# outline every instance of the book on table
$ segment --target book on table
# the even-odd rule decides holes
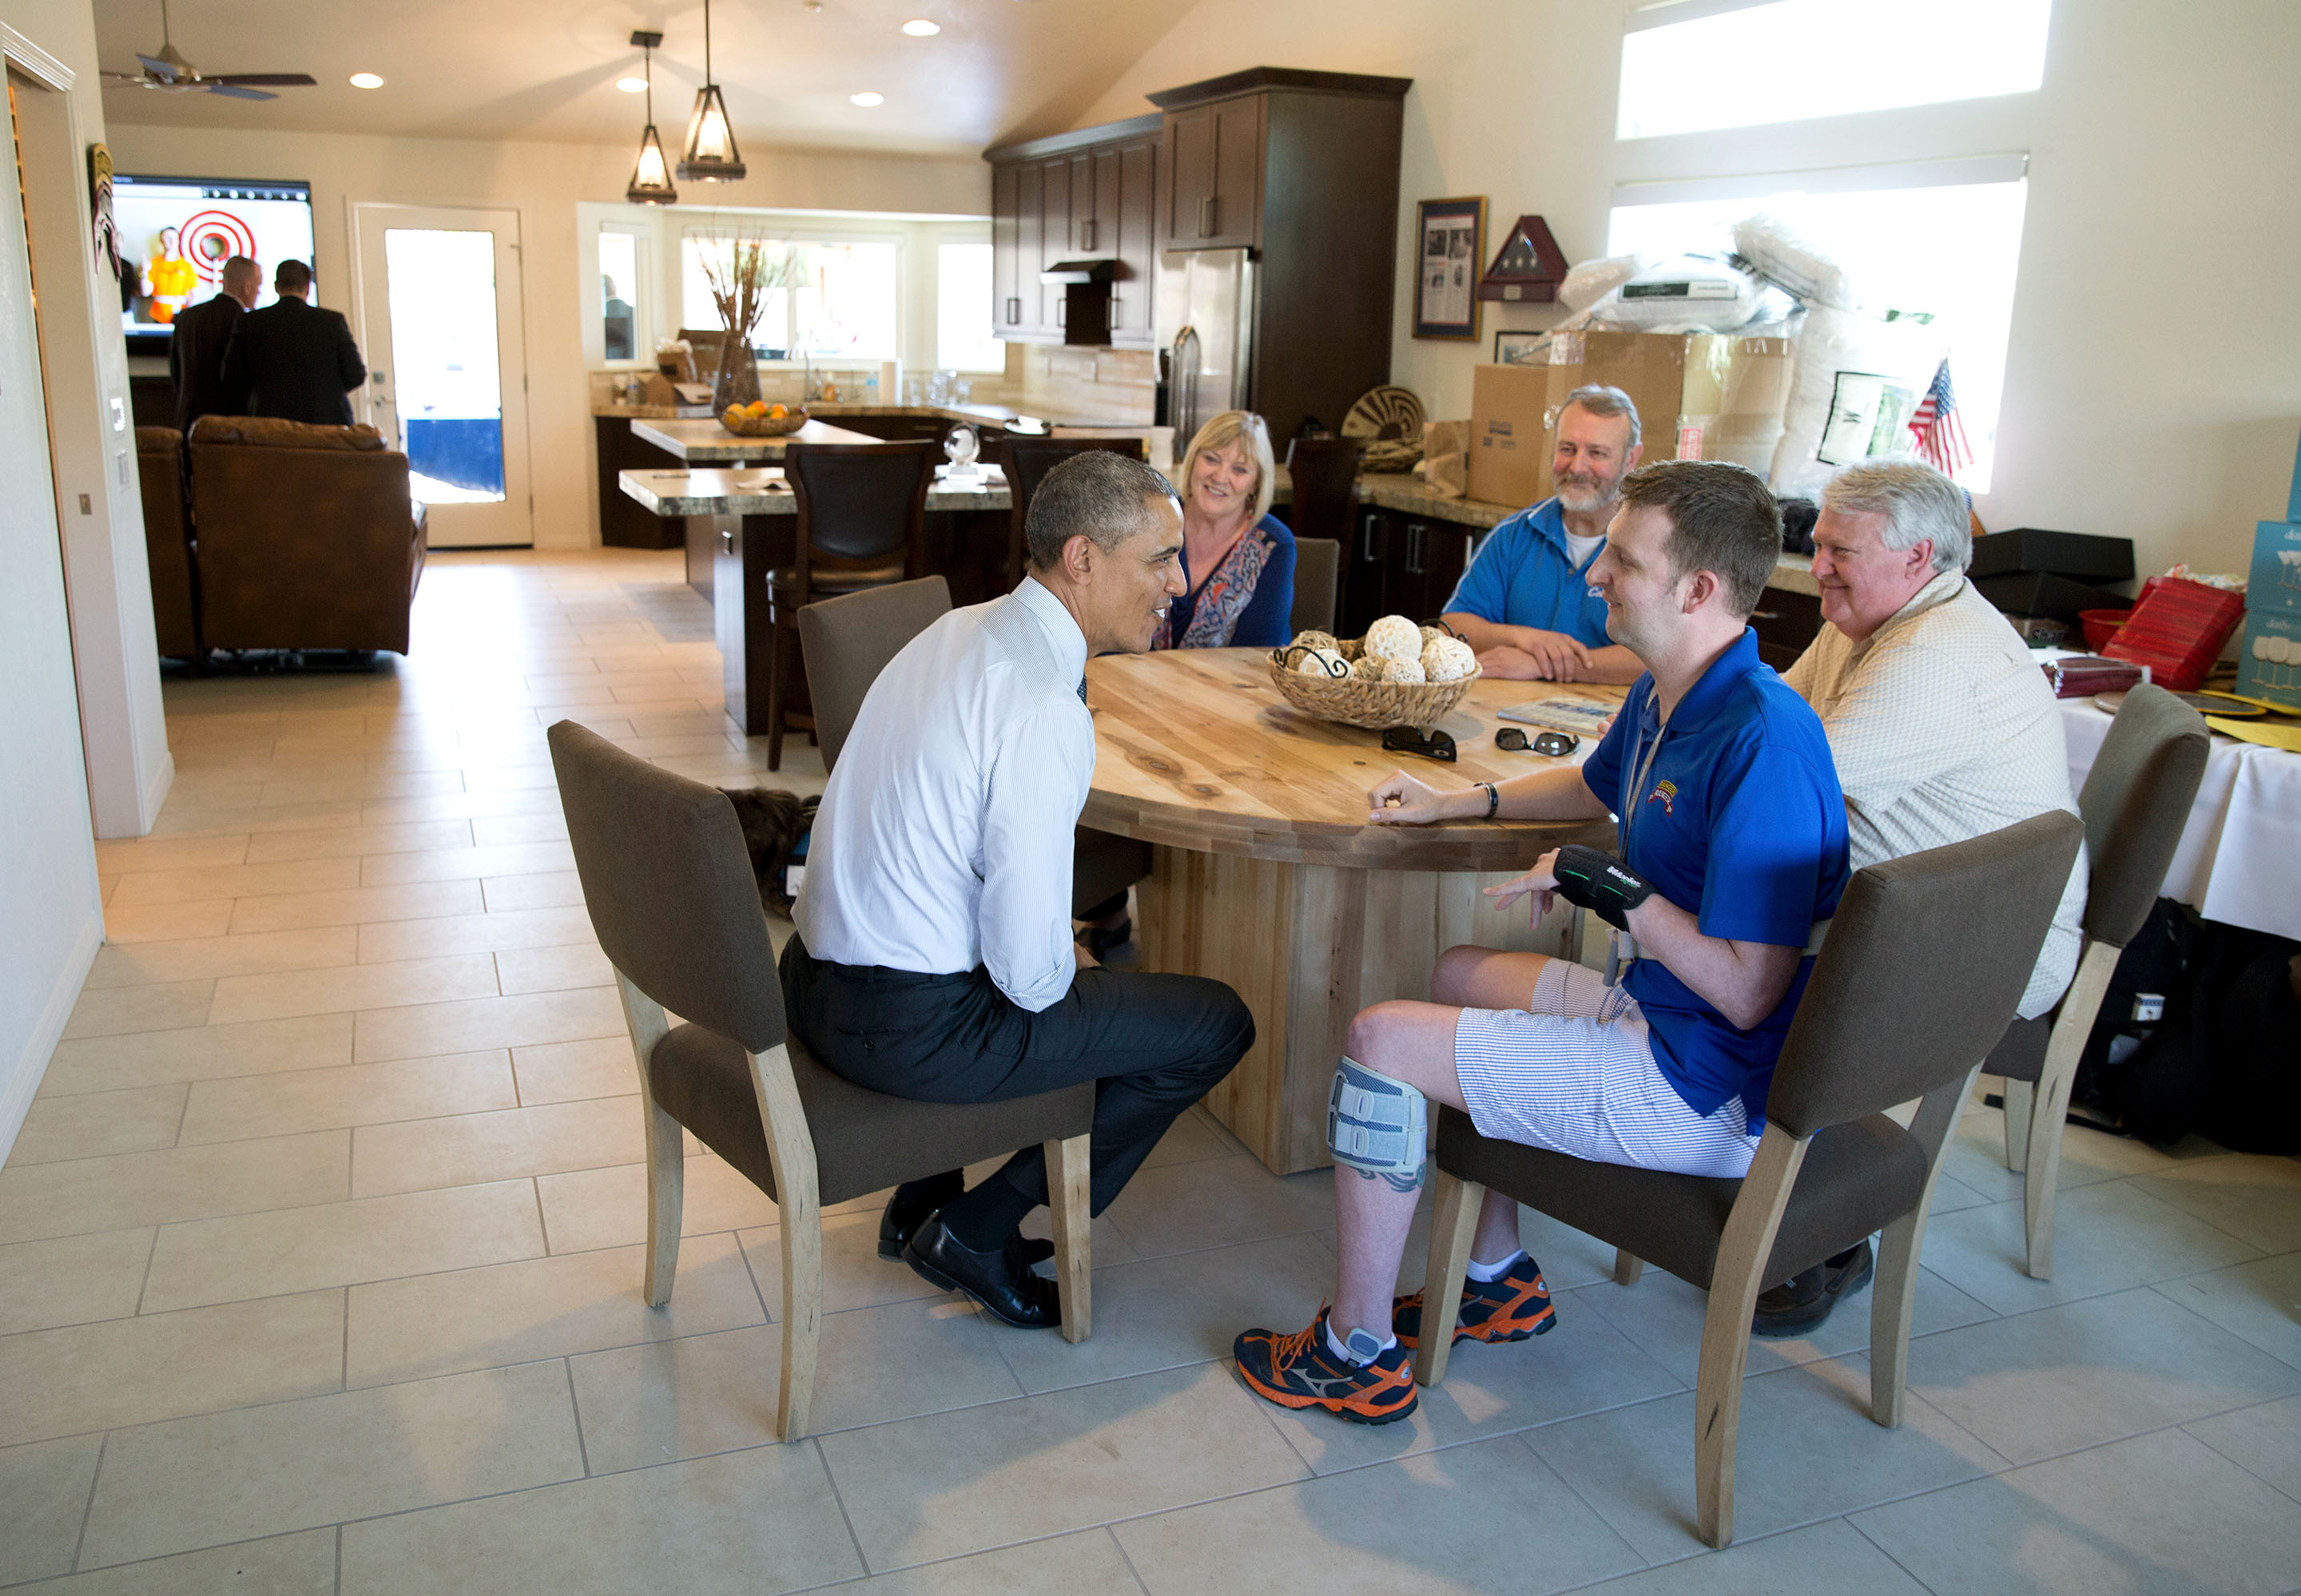
[[[1502,719],[1558,730],[1593,739],[1602,736],[1607,721],[1620,708],[1616,703],[1569,696],[1555,696],[1509,706],[1497,712]]]

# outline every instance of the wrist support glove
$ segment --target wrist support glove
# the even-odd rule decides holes
[[[1584,845],[1568,845],[1559,848],[1554,870],[1560,895],[1575,906],[1590,909],[1618,930],[1626,929],[1627,914],[1654,894],[1655,887],[1612,856]]]

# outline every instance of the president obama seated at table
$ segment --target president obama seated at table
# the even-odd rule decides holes
[[[1633,960],[1617,985],[1586,966],[1530,954],[1455,947],[1438,961],[1431,1003],[1391,1001],[1361,1011],[1350,1026],[1329,1107],[1339,1225],[1339,1290],[1304,1331],[1247,1330],[1234,1347],[1241,1376],[1267,1400],[1375,1425],[1403,1418],[1417,1404],[1410,1361],[1421,1323],[1421,1294],[1393,1299],[1398,1266],[1425,1174],[1427,1099],[1466,1110],[1479,1132],[1586,1159],[1721,1178],[1744,1175],[1759,1144],[1771,1074],[1809,974],[1815,925],[1832,915],[1849,874],[1845,810],[1820,721],[1760,659],[1747,621],[1781,548],[1779,514],[1759,478],[1729,464],[1670,461],[1632,472],[1591,577],[1606,598],[1608,635],[1645,664],[1612,728],[1582,768],[1555,767],[1452,792],[1397,772],[1372,790],[1370,821],[1416,824],[1452,818],[1620,819],[1621,856],[1573,845],[1544,855],[1521,879],[1487,890],[1502,907],[1529,898],[1537,918],[1555,894],[1604,917]],[[1519,1248],[1516,1202],[1490,1191],[1480,1216],[1461,1300],[1458,1340],[1520,1341],[1550,1328],[1555,1315],[1537,1264]]]
[[[982,1102],[1028,1096],[1090,1080],[1099,1082],[1092,1137],[1092,1212],[1102,1214],[1176,1117],[1225,1076],[1253,1042],[1253,1018],[1229,986],[1199,976],[1110,972],[1072,940],[1073,838],[1097,757],[1083,673],[1091,654],[1147,651],[1182,583],[1182,514],[1167,480],[1142,463],[1094,451],[1054,466],[1032,498],[1025,532],[1030,572],[1011,595],[944,615],[903,648],[871,685],[822,798],[781,972],[791,1024],[827,1068],[879,1093],[933,1101]],[[899,1187],[883,1218],[881,1249],[942,1289],[964,1291],[1005,1323],[1030,1329],[1060,1323],[1054,1284],[1033,1273],[1018,1221],[1049,1198],[1043,1152],[1033,1145],[964,1194],[960,1170]]]

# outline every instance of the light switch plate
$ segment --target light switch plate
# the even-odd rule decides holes
[[[113,396],[109,399],[113,428],[115,432],[125,431],[127,425],[127,411],[124,399]]]

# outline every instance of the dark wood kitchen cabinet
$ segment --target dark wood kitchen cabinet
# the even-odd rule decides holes
[[[992,171],[993,319],[997,336],[1013,341],[1084,343],[1148,347],[1153,334],[1152,282],[1157,247],[1157,172],[1163,120],[1154,114],[987,151]],[[1068,326],[1069,297],[1064,285],[1042,283],[1041,272],[1061,263],[1100,260],[1111,263],[1106,314],[1099,311],[1096,325]]]
[[[1418,623],[1433,621],[1443,612],[1467,567],[1479,531],[1468,525],[1436,517],[1361,506],[1342,583],[1340,636],[1361,637],[1374,620],[1386,614],[1401,614]]]
[[[1170,111],[1165,121],[1165,145],[1170,177],[1163,219],[1170,248],[1254,247],[1260,244],[1261,193],[1268,97],[1251,94]]]

